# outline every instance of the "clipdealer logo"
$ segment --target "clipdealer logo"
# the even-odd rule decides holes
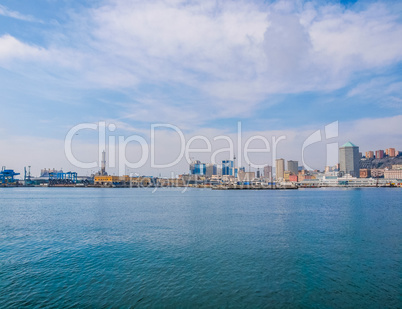
[[[245,140],[243,148],[243,142],[244,138],[242,130],[242,123],[239,121],[237,125],[237,130],[235,138],[225,135],[217,135],[212,138],[202,135],[197,135],[193,136],[187,140],[182,130],[178,127],[172,124],[162,123],[151,124],[148,138],[148,142],[142,135],[134,134],[127,137],[120,135],[118,136],[110,134],[116,131],[116,125],[112,123],[108,124],[104,121],[96,123],[85,123],[79,124],[71,128],[66,135],[65,139],[64,148],[66,157],[71,164],[78,168],[87,169],[100,168],[102,160],[102,153],[107,150],[108,154],[108,168],[118,168],[119,175],[123,175],[127,168],[136,169],[141,168],[149,162],[151,168],[157,169],[173,167],[184,159],[189,165],[192,160],[191,154],[199,153],[209,154],[209,161],[213,164],[218,164],[217,160],[217,156],[222,153],[227,153],[230,159],[235,158],[240,165],[243,161],[248,166],[255,168],[263,168],[266,164],[258,164],[250,159],[250,154],[255,153],[267,153],[267,160],[271,154],[272,163],[276,162],[279,143],[287,139],[286,135],[272,136],[270,142],[265,136],[259,135],[252,135]],[[97,148],[97,154],[98,160],[90,162],[84,162],[80,160],[74,155],[72,146],[74,138],[81,130],[90,130],[97,131],[98,135]],[[156,161],[156,150],[157,142],[156,133],[161,130],[168,131],[177,135],[180,141],[179,146],[179,154],[170,162],[159,165]],[[314,144],[332,139],[339,136],[339,123],[336,121],[325,126],[324,130],[317,130],[306,138],[301,149],[302,164],[307,169],[312,169],[305,161],[305,150],[310,146]],[[140,148],[140,159],[136,162],[132,162],[127,158],[126,151],[129,144],[137,144]],[[327,143],[327,164],[333,162],[337,162],[338,150],[338,143]],[[212,144],[222,140],[227,143],[228,147],[220,148],[212,151]],[[251,148],[250,145],[253,141],[261,141],[265,148]],[[203,141],[205,148],[193,148],[192,146],[195,141]]]

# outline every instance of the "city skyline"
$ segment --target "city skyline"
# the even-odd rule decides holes
[[[215,1],[92,1],[84,3],[39,0],[34,2],[26,2],[5,0],[0,6],[0,85],[2,116],[0,127],[0,164],[19,171],[30,164],[36,174],[44,167],[73,170],[64,153],[64,140],[69,130],[77,124],[103,122],[116,125],[113,134],[125,136],[136,134],[149,141],[151,124],[167,123],[180,127],[188,142],[193,136],[204,135],[211,139],[220,135],[235,136],[239,120],[245,136],[261,135],[270,140],[272,136],[287,136],[278,150],[278,157],[301,162],[302,143],[314,132],[335,121],[339,122],[339,136],[313,147],[307,155],[309,167],[322,169],[326,166],[325,147],[330,142],[337,142],[339,146],[353,140],[363,151],[393,148],[402,150],[402,41],[402,4],[391,1],[328,1],[324,2],[250,1],[219,2]],[[98,157],[97,132],[82,131],[75,137],[73,146],[79,158],[90,161]],[[177,139],[175,132],[162,132],[163,142],[159,143],[158,154],[173,158]],[[141,174],[169,175],[170,171],[182,173],[189,169],[187,162],[183,159],[173,168],[157,171],[147,166],[137,171]],[[130,154],[135,161],[137,148],[133,147]],[[77,170],[84,174],[91,170]]]

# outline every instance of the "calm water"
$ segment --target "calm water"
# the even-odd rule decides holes
[[[361,308],[402,308],[402,189],[315,189],[276,191],[218,191],[191,189],[184,193],[175,189],[160,189],[153,194],[151,189],[21,188],[0,188],[0,308],[35,307],[185,307],[258,307]]]

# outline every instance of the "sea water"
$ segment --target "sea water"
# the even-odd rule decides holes
[[[69,308],[142,307],[189,308],[200,307],[217,308],[272,308],[291,307],[326,308],[402,308],[402,190],[398,188],[269,190],[265,191],[241,191],[198,189],[167,189],[110,188],[1,188],[0,193],[0,308]]]

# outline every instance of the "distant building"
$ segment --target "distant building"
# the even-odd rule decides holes
[[[347,143],[340,147],[339,149],[340,171],[346,174],[350,174],[353,177],[358,177],[360,176],[359,167],[359,147],[355,145],[350,142],[347,142]]]
[[[238,180],[242,182],[250,182],[255,178],[255,174],[254,172],[250,172],[240,171],[238,173]]]
[[[371,170],[369,169],[360,169],[360,178],[370,178],[371,176]]]
[[[210,164],[206,164],[206,171],[205,175],[209,177],[211,177],[213,175],[217,175],[218,173],[217,165],[216,164],[212,164],[208,163]]]
[[[402,170],[385,170],[384,173],[384,178],[387,179],[393,179],[402,180]]]
[[[401,170],[402,168],[402,164],[395,164],[397,165],[392,165],[392,169],[395,170]]]
[[[285,164],[285,163],[284,159],[277,159],[276,162],[276,180],[279,180],[284,178]]]
[[[298,176],[296,175],[289,175],[289,181],[292,182],[297,182],[298,180]]]
[[[206,164],[199,162],[201,161],[195,160],[197,161],[193,161],[190,165],[190,173],[193,175],[205,175],[206,173]]]
[[[267,165],[266,167],[265,165],[263,172],[264,178],[266,178],[270,180],[272,179],[272,166]]]
[[[366,151],[365,153],[365,157],[368,159],[370,159],[374,158],[374,152],[372,151]]]
[[[49,177],[51,173],[52,174],[58,174],[63,173],[63,170],[50,169],[50,168],[48,169],[44,168],[46,169],[41,169],[40,177]]]
[[[339,164],[332,166],[326,166],[325,169],[325,173],[329,173],[339,171]]]
[[[222,175],[233,175],[232,170],[234,166],[234,161],[230,160],[223,160],[222,163]]]
[[[294,161],[291,160],[287,161],[288,167],[288,169],[286,169],[294,175],[297,175],[298,173],[298,161]]]
[[[395,157],[396,155],[396,153],[395,148],[390,148],[386,149],[386,155],[390,157]]]
[[[290,178],[291,172],[289,171],[284,171],[284,175],[283,180],[286,182],[290,181],[289,180],[289,176]]]
[[[233,168],[232,171],[233,176],[236,177],[238,176],[239,168]]]
[[[376,159],[380,159],[384,158],[384,150],[377,150],[375,154]]]
[[[299,170],[298,177],[298,181],[301,182],[305,180],[308,180],[315,179],[317,178],[313,175],[311,175],[309,171],[305,170],[301,170],[300,172]]]
[[[380,178],[384,177],[384,174],[385,170],[383,169],[371,169],[371,177],[376,178]]]

